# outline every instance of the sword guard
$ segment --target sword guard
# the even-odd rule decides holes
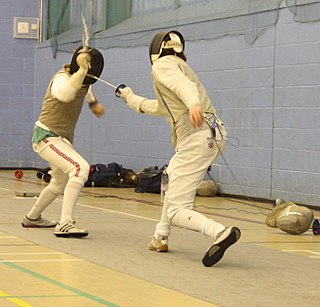
[[[115,90],[115,96],[119,98],[121,98],[121,94],[119,90],[120,88],[124,88],[127,86],[124,84],[121,84],[117,85],[117,86]]]

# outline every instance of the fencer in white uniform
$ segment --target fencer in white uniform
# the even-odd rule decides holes
[[[241,231],[236,227],[226,227],[198,212],[193,210],[193,206],[197,189],[204,178],[207,170],[224,149],[226,142],[226,131],[224,125],[218,117],[207,94],[205,89],[196,75],[186,62],[184,51],[185,43],[182,33],[175,31],[157,33],[151,42],[149,48],[149,53],[152,66],[152,77],[156,99],[150,99],[136,95],[130,87],[119,89],[122,98],[130,108],[139,113],[145,113],[155,116],[165,116],[172,128],[172,141],[175,148],[175,154],[170,160],[167,170],[169,177],[169,185],[165,196],[161,219],[157,225],[151,241],[147,246],[151,250],[162,252],[168,251],[168,238],[171,232],[171,225],[199,232],[212,238],[213,242],[203,256],[202,263],[206,266],[212,266],[222,258],[226,249],[240,239]]]
[[[90,109],[97,117],[103,116],[105,111],[104,106],[97,101],[93,93],[91,84],[96,81],[86,76],[88,71],[95,75],[100,74],[103,68],[103,56],[95,49],[82,48],[82,45],[73,54],[71,65],[66,65],[52,77],[43,100],[41,113],[35,125],[32,142],[33,148],[44,160],[48,161],[51,168],[51,179],[49,185],[45,187],[31,209],[22,220],[22,227],[55,227],[54,234],[59,237],[83,237],[88,235],[88,230],[76,226],[73,215],[77,200],[82,188],[88,177],[90,166],[86,160],[77,152],[73,146],[74,131],[85,99],[87,101]],[[48,220],[41,216],[43,212],[60,194],[64,194],[60,218],[59,222]]]

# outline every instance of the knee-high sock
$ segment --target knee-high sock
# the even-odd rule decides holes
[[[208,219],[207,217],[200,213],[190,209],[180,209],[175,215],[172,220],[172,225],[175,226],[191,230],[200,232],[207,236],[211,237],[215,239],[217,234],[226,228],[222,224],[218,223],[211,219]]]
[[[157,238],[161,237],[162,236],[169,236],[171,231],[171,228],[169,220],[167,213],[167,203],[166,198],[163,206],[161,218],[160,222],[156,225],[156,228],[154,233],[154,237]]]
[[[45,189],[43,189],[39,196],[39,197],[34,205],[31,209],[27,214],[27,217],[31,219],[37,219],[48,206],[49,205],[60,195],[58,194],[53,192],[49,184]]]
[[[75,181],[69,180],[64,191],[64,195],[63,200],[62,209],[60,221],[60,224],[62,224],[66,221],[73,221],[73,215],[74,209],[80,193],[83,186],[84,185],[80,183]]]

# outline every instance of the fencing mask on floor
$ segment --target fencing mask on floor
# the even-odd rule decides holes
[[[272,212],[269,213],[265,221],[267,226],[281,229],[283,231],[295,235],[300,234],[306,232],[309,228],[314,218],[314,215],[312,210],[304,206],[297,205],[292,202],[287,202],[278,199],[276,202],[276,205]]]

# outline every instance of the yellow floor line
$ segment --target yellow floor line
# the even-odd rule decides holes
[[[31,305],[30,304],[23,301],[17,298],[14,298],[9,294],[5,292],[0,290],[0,298],[4,298],[9,301],[17,305],[17,306],[26,307],[33,307],[35,306]]]

